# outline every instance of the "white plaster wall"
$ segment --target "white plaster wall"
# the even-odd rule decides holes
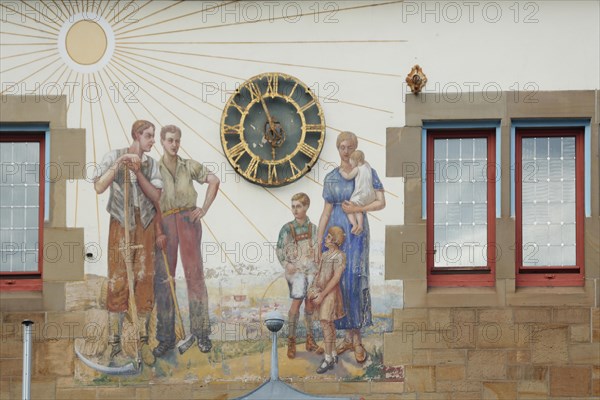
[[[205,219],[204,243],[207,248],[206,266],[216,271],[224,270],[232,285],[251,281],[255,278],[237,277],[215,243],[228,250],[231,260],[256,265],[269,277],[281,271],[264,242],[275,242],[280,226],[292,217],[286,205],[292,194],[304,190],[314,201],[308,215],[317,223],[322,208],[321,185],[305,178],[287,187],[267,190],[235,177],[221,150],[218,122],[229,94],[214,93],[213,86],[230,92],[242,81],[261,72],[278,71],[294,75],[319,92],[329,129],[320,161],[310,176],[319,183],[338,160],[335,144],[336,130],[352,130],[365,140],[359,142],[372,166],[384,177],[386,127],[404,125],[404,78],[414,64],[420,64],[429,79],[425,92],[440,92],[444,96],[468,96],[470,90],[488,90],[492,102],[499,90],[578,90],[599,88],[600,10],[599,1],[397,2],[372,7],[383,2],[355,1],[306,2],[262,1],[226,6],[209,15],[189,14],[219,3],[215,2],[185,2],[145,19],[151,13],[170,5],[156,0],[150,4],[135,2],[132,16],[115,24],[117,46],[144,48],[151,51],[121,49],[173,62],[168,63],[118,54],[107,70],[85,75],[65,68],[60,60],[45,67],[57,55],[53,51],[10,57],[33,50],[53,48],[11,44],[53,41],[20,35],[48,37],[63,24],[35,2],[27,2],[38,10],[38,15],[22,3],[10,3],[29,18],[2,7],[2,94],[40,94],[40,101],[48,101],[62,89],[69,97],[68,126],[86,128],[88,162],[98,161],[111,148],[126,147],[131,123],[138,118],[150,119],[158,126],[174,123],[183,129],[182,154],[210,164],[222,181],[222,191]],[[108,193],[96,197],[90,182],[82,181],[68,184],[68,226],[85,227],[85,241],[106,248],[108,217],[105,209]],[[400,179],[383,179],[387,191],[388,208],[371,216],[373,276],[382,281],[384,225],[403,223],[402,186]],[[86,264],[86,273],[106,274],[106,259],[102,257]],[[197,44],[207,42],[309,41],[313,43],[245,44]],[[134,92],[126,102],[114,90],[127,84]],[[125,44],[133,42],[187,42],[179,44]],[[350,43],[354,41],[402,40],[398,42]],[[162,150],[158,144],[151,155],[158,158]],[[168,69],[183,76],[177,76],[153,67]],[[247,23],[272,16],[275,20]],[[99,87],[103,92],[96,96],[93,87]],[[171,54],[166,51],[206,55]],[[212,71],[208,73],[180,65]],[[298,10],[306,15],[295,19]],[[261,258],[254,255],[261,248]],[[146,26],[130,33],[124,32]]]

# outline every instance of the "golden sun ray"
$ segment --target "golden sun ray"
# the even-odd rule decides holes
[[[147,49],[124,46],[118,46],[123,49],[164,53],[183,55],[186,55],[205,58],[220,59],[261,64],[268,64],[284,66],[288,66],[302,68],[322,70],[328,71],[354,73],[370,75],[403,78],[405,77],[399,74],[395,74],[348,69],[306,65],[264,60],[258,60],[234,57],[220,56],[198,53],[194,53],[173,51],[153,49]]]
[[[149,27],[154,27],[161,24],[168,22],[186,17],[192,15],[202,13],[223,7],[229,4],[235,3],[240,0],[234,0],[217,5],[204,9],[175,17],[158,22],[135,28],[128,31],[122,32],[118,35],[124,35],[131,32]]]
[[[105,1],[106,5],[105,5],[103,10],[101,12],[100,10],[99,8],[100,13],[100,17],[101,15],[102,17],[108,8],[111,2],[109,1]],[[109,14],[106,15],[110,15],[110,11]]]
[[[79,124],[79,128],[83,128],[82,124],[83,120],[83,108],[84,100],[83,93],[85,85],[84,84],[85,79],[85,75],[81,73],[81,94],[79,98],[80,104]]]
[[[335,98],[322,96],[317,96],[321,99],[326,99],[332,102],[337,102],[339,103],[377,111],[393,114],[393,112],[388,110],[381,109],[374,107],[356,103],[346,101]],[[205,83],[174,72],[166,69],[155,66],[156,65],[148,64],[153,67],[180,77],[205,85]],[[140,63],[140,60],[124,55],[127,54],[133,54],[139,57],[144,57],[136,53],[128,52],[121,50],[116,50],[116,52],[125,57]],[[158,59],[154,58],[154,59],[159,61],[163,61],[169,64],[175,64],[173,62]],[[243,83],[244,78],[234,77]],[[210,105],[219,109],[221,108],[208,103]],[[217,91],[222,91],[220,88],[216,87]],[[151,58],[150,56],[145,58]],[[182,65],[181,63],[176,65]]]
[[[146,16],[144,16],[144,19],[148,19],[150,17],[166,10],[179,4],[183,2],[185,0],[179,0],[162,9],[156,11]],[[127,25],[126,25],[114,30],[115,34],[121,30],[127,27]]]
[[[283,206],[286,208],[289,208],[289,204],[288,204],[275,195],[272,191],[265,187],[261,187],[269,194],[278,202]]]
[[[90,123],[91,129],[92,137],[93,159],[94,165],[97,165],[97,161],[96,140],[95,135],[94,114],[92,106],[94,102],[90,101],[89,102]],[[96,212],[97,222],[98,240],[99,244],[101,240],[101,225],[99,209],[100,209],[99,204],[99,195],[98,193],[95,194]],[[88,82],[88,87],[90,87],[90,75],[87,76]],[[83,105],[83,97],[81,100]],[[82,92],[83,90],[83,84],[82,86]]]
[[[122,132],[125,137],[126,141],[126,142],[129,146],[131,143],[130,139],[126,132],[126,130],[118,113],[115,106],[111,98],[108,102],[112,107],[114,113],[118,120],[121,127]],[[101,73],[103,71],[99,71],[98,74],[104,88],[105,88],[107,94],[108,92],[109,94],[109,89],[105,83]]]
[[[177,100],[187,105],[188,104],[179,99],[173,96],[159,87],[153,84],[153,83],[142,77],[138,74],[132,71],[126,67],[122,65],[122,64],[115,61],[116,65],[117,64],[121,67],[133,73],[139,77],[143,79],[147,82],[151,84],[166,93],[170,95]],[[211,145],[212,148],[220,154],[221,154],[220,150],[216,149],[215,147]],[[174,113],[167,109],[167,110],[173,114],[175,114]],[[170,83],[171,86],[176,87],[178,87],[171,84]],[[157,77],[155,75],[154,77],[159,79],[161,79]],[[128,79],[130,78],[128,77],[124,74]],[[147,92],[145,92],[149,95],[151,95]],[[158,103],[159,102],[155,99],[156,102]],[[315,182],[319,184],[318,182],[313,180]],[[216,123],[218,122],[214,121],[212,121]],[[163,106],[165,105],[162,106],[165,108],[167,108]],[[326,162],[328,161],[323,160]],[[121,73],[123,73],[122,70]]]
[[[179,118],[177,114],[176,114],[155,98],[147,91],[142,87],[139,88],[143,91],[159,105],[164,109],[171,114],[176,118],[184,125],[193,132],[197,136],[211,147],[220,157],[225,158],[222,152],[208,141],[188,124],[186,122]],[[254,225],[246,214],[227,196],[225,192],[220,189],[222,193],[235,208],[241,213],[243,217],[249,221],[249,222],[261,236],[265,237],[263,233]],[[156,117],[142,104],[141,104],[149,113],[156,121],[160,123]],[[122,71],[119,71],[124,77],[130,81],[134,81]],[[110,68],[112,73],[116,76],[116,73]]]
[[[50,7],[42,0],[38,0],[44,5],[45,9],[46,9],[50,10],[56,17],[61,23],[64,23],[64,21],[61,17],[60,15],[59,15]],[[61,24],[57,22],[56,24],[60,26]],[[57,7],[58,9],[58,6]]]
[[[39,83],[39,87],[44,87],[47,81],[63,66],[59,64],[59,66],[42,81]],[[47,94],[45,93],[42,95],[46,96]],[[55,83],[57,81],[56,79]]]
[[[266,237],[243,211],[236,205],[222,189],[218,189],[222,194],[229,202],[249,223],[266,241]],[[156,103],[172,114],[179,119],[176,115],[162,104],[155,99],[146,91],[140,87],[148,95],[154,99]],[[183,121],[181,120],[182,124],[186,125],[189,128],[198,136],[203,140],[210,145],[203,137],[196,132],[188,125]],[[159,120],[142,104],[142,107],[160,124]],[[120,72],[126,79],[130,79],[126,74],[121,71]],[[207,228],[211,231],[211,235],[216,239],[214,232],[207,226]],[[222,153],[217,150],[217,152],[220,156],[224,157]],[[111,72],[116,76],[115,72],[111,68]],[[233,268],[236,266],[230,261]]]
[[[122,61],[119,57],[115,56],[113,62],[118,65],[122,68],[134,74],[148,83],[153,86],[160,90],[172,98],[178,101],[193,111],[199,114],[218,125],[220,122],[212,118],[211,117],[195,108],[191,105],[175,96],[168,91],[163,89],[146,78],[133,71],[116,60],[118,59]],[[152,76],[166,83],[169,83],[155,76]],[[174,87],[178,87],[171,84],[170,85]],[[135,67],[139,70],[141,69]]]
[[[124,10],[128,8],[135,0],[131,0],[126,6],[121,9],[116,13],[115,14],[112,19],[107,22],[112,25],[112,23],[123,11]]]
[[[327,100],[333,103],[339,103],[357,107],[385,113],[392,114],[393,114],[393,111],[378,108],[361,104],[342,100],[337,98],[322,96],[316,96],[322,99]]]
[[[30,52],[22,53],[14,55],[8,56],[0,57],[0,60],[4,60],[12,58],[16,58],[24,56],[33,54],[37,54],[50,51],[54,51],[57,49],[52,48],[51,49],[39,50],[34,51]]]
[[[105,19],[109,19],[108,18],[119,3],[119,1],[115,1],[113,6],[110,11],[106,14],[106,16],[102,14],[101,16]],[[110,3],[111,2],[107,2],[107,5],[103,11],[103,13],[105,12],[108,7],[108,6]]]
[[[402,43],[409,42],[406,40],[380,40],[310,40],[288,41],[157,41],[153,42],[149,41],[129,42],[122,42],[125,44],[148,44],[152,45],[161,44],[165,44],[169,45],[176,44],[183,44],[188,45],[192,44],[213,45],[255,45],[278,44],[354,44],[377,43]]]
[[[60,12],[62,16],[63,16],[67,19],[70,17],[66,14],[62,8],[55,0],[51,0]],[[63,22],[65,21],[63,20],[62,20]],[[68,12],[68,9],[67,10]]]
[[[11,10],[21,15],[34,21],[39,24],[43,25],[53,30],[57,33],[59,32],[59,28],[58,30],[57,28],[40,21],[30,17],[29,15],[21,13],[15,10]],[[23,0],[21,0],[21,3],[30,8],[39,16],[39,14],[36,9]],[[8,9],[10,9],[3,5],[1,6]]]
[[[61,73],[57,79],[56,78],[55,82],[58,83],[60,82],[62,77],[69,68],[68,66],[64,65]],[[63,89],[61,89],[61,97],[64,90],[64,86],[63,84]]]
[[[146,90],[141,86],[138,87],[164,109],[180,121],[184,125],[189,129],[197,136],[201,139],[211,148],[225,160],[225,156],[222,154],[221,150],[216,147],[200,134],[191,126],[184,121],[185,120],[180,119],[178,115],[159,101]],[[133,80],[129,78],[126,74],[120,71],[127,80],[133,83]],[[116,75],[110,67],[111,72],[116,76]]]
[[[160,124],[160,120],[145,106],[144,102],[137,101],[137,105],[138,104],[148,112],[152,118]],[[119,79],[116,73],[114,72],[112,68],[110,68],[111,72],[114,76],[118,78],[118,79],[121,84],[125,85],[123,81]],[[135,113],[129,104],[124,100],[130,109],[136,119],[138,119],[139,118],[135,117]],[[126,74],[125,75],[122,71],[118,71],[127,78],[129,82],[134,82],[134,81],[128,78]],[[144,89],[142,88],[138,85],[143,91]],[[113,82],[115,82],[114,79]]]
[[[210,74],[236,79],[242,81],[245,79],[241,77],[224,74],[214,71],[204,69],[179,63],[174,62],[171,60],[167,61],[163,59],[153,57],[123,50],[119,50],[121,46],[117,45],[115,51],[117,51],[121,54],[126,54],[135,55],[147,59],[161,62],[167,64],[180,66],[186,68],[208,73]]]
[[[108,134],[108,130],[105,117],[104,111],[102,106],[102,102],[101,99],[98,103],[100,110],[102,121],[104,128],[105,135],[107,142],[109,150],[112,150],[112,146],[110,140],[110,138]],[[92,76],[94,82],[94,86],[98,88],[98,85],[96,79],[96,74],[95,72]]]
[[[155,78],[159,80],[164,82],[172,87],[176,88],[189,95],[214,108],[219,111],[222,111],[222,108],[211,103],[183,89],[152,74],[145,70],[139,68],[137,69],[143,71]],[[155,66],[151,64],[146,65],[152,67],[182,78],[190,80],[203,86],[207,84],[206,83],[196,80],[163,68]],[[115,57],[123,62],[126,62],[125,58],[138,62],[139,61],[129,56],[124,55],[121,57]]]
[[[0,91],[0,95],[5,94],[7,90],[9,90],[13,88],[17,85],[30,78],[39,72],[60,60],[60,57],[58,57],[54,59],[49,63],[43,66],[37,70],[28,75],[12,85],[8,87],[1,92]]]
[[[153,0],[148,0],[148,1],[138,8],[133,10],[133,11],[114,23],[112,26],[113,30],[113,32],[115,32],[115,28],[120,24],[125,22],[129,17],[137,13],[145,7],[153,2]]]
[[[203,86],[206,85],[206,82],[203,82],[196,79],[193,79],[188,76],[182,75],[164,68],[162,68],[152,64],[146,63],[146,65],[169,73],[178,77],[186,79],[199,84]],[[132,57],[125,54],[121,51],[117,51],[114,53],[120,54],[124,57],[136,62],[141,62],[143,61]],[[222,111],[222,108],[207,102],[206,104],[216,108],[220,111]],[[221,88],[215,85],[215,89],[220,92],[222,92]],[[174,63],[168,61],[164,61],[170,65],[174,65]],[[179,65],[184,65],[180,64],[176,64]]]
[[[219,191],[223,196],[227,197],[226,198],[240,214],[242,214],[247,221],[261,236],[265,241],[268,241],[267,237],[263,234],[247,215],[243,212],[231,198],[220,188],[219,187]]]
[[[69,82],[69,79],[73,71],[73,70],[69,68],[70,72],[65,81],[65,85],[63,86],[63,90],[60,95],[64,94],[64,90],[65,90],[67,86],[66,83]],[[71,104],[73,103],[74,99],[70,98],[69,97],[69,101],[67,103],[67,114],[68,116],[69,109]],[[74,80],[76,83],[79,75],[79,72],[76,72],[75,78]]]
[[[135,120],[138,119],[135,113],[129,104],[128,100],[121,92],[119,88],[122,83],[118,78],[109,65],[104,70],[108,80],[112,83],[111,87],[115,87],[115,91],[119,96],[119,97],[131,112]],[[109,69],[114,76],[118,80],[114,80],[108,73]],[[123,132],[127,137],[127,131],[124,127]],[[134,98],[137,99],[134,94]],[[116,113],[116,108],[115,111]],[[128,141],[130,144],[129,140]]]
[[[4,31],[0,31],[0,34],[5,35],[17,36],[22,37],[27,37],[43,39],[49,40],[55,42],[56,42],[56,38],[51,38],[43,36],[31,35],[16,33],[8,32]],[[53,46],[56,43],[52,43]]]
[[[7,43],[3,42],[2,45],[3,46],[51,46],[55,47],[56,45],[56,43]]]
[[[57,35],[53,32],[37,28],[31,26],[5,20],[3,20],[2,23],[5,24],[9,24],[17,26],[21,28],[24,28],[32,30],[39,32],[45,33],[51,35]],[[51,39],[54,40],[56,39]]]
[[[262,19],[230,23],[200,27],[153,33],[142,35],[129,36],[120,38],[121,40],[140,37],[162,35],[176,33],[195,31],[202,30],[219,28],[231,26],[237,26],[245,24],[252,24],[264,22],[272,22],[276,20],[284,19],[288,20],[293,17],[315,16],[324,13],[329,13],[329,10],[319,10],[314,12],[304,14],[304,13],[293,16],[286,15],[278,17],[273,17]],[[336,9],[337,12],[382,6],[401,3],[405,0],[396,0],[390,2],[370,4],[366,4],[364,5]]]

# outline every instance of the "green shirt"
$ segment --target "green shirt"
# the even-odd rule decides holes
[[[314,261],[314,254],[317,250],[317,228],[315,224],[311,223],[307,216],[305,223],[301,225],[295,219],[281,228],[278,239],[276,252],[281,265],[285,268],[287,262],[291,263],[301,270],[307,272],[315,272],[316,268]],[[294,226],[295,235],[298,240],[294,240],[294,236],[290,225]],[[310,241],[308,238],[310,229]]]
[[[193,184],[193,180],[201,184],[205,183],[207,178],[208,172],[199,162],[191,159],[183,159],[177,155],[176,173],[174,177],[165,164],[163,155],[160,161],[159,166],[160,172],[163,179],[163,187],[160,202],[160,207],[162,212],[178,208],[189,208],[196,207],[196,204],[198,195]]]

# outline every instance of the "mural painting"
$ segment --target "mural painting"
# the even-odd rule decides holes
[[[6,56],[3,95],[19,94],[21,85],[57,89],[56,98],[66,98],[65,119],[56,126],[79,129],[86,142],[81,174],[49,189],[46,209],[55,227],[72,229],[83,236],[84,277],[53,276],[65,287],[65,312],[82,316],[84,332],[75,339],[75,382],[90,386],[118,382],[131,383],[236,380],[263,380],[269,376],[270,336],[264,326],[264,314],[276,309],[288,318],[279,338],[281,376],[296,379],[341,380],[390,379],[388,366],[382,364],[383,333],[392,329],[392,308],[401,308],[400,282],[385,280],[384,254],[385,226],[403,221],[402,184],[392,186],[393,178],[385,178],[389,204],[384,210],[383,186],[358,155],[355,172],[349,155],[359,146],[355,135],[336,136],[344,129],[355,129],[367,159],[380,172],[384,166],[386,127],[400,125],[402,117],[393,106],[405,74],[383,66],[403,64],[392,60],[406,40],[389,35],[400,2],[343,1],[334,3],[282,2],[273,20],[269,6],[260,2],[57,2],[57,9],[35,0],[1,8],[9,18],[25,15],[13,7],[27,8],[27,21],[14,22],[2,49],[15,52]],[[332,36],[332,32],[355,32],[365,10],[388,10],[374,13],[377,30],[356,38]],[[249,8],[263,15],[255,21],[245,20]],[[46,33],[43,39],[26,33],[39,28]],[[370,193],[370,199],[352,196],[355,191]],[[53,210],[59,200],[66,211]],[[53,143],[47,154],[56,156]],[[33,46],[23,54],[20,46]]]
[[[96,292],[97,301],[86,304],[98,327],[97,333],[75,341],[75,349],[79,358],[75,377],[83,384],[164,380],[183,381],[205,381],[225,379],[263,379],[269,372],[269,338],[261,316],[272,310],[287,311],[287,325],[280,339],[282,371],[300,379],[314,379],[318,376],[347,380],[378,379],[401,379],[401,371],[382,364],[382,333],[391,330],[391,304],[381,304],[375,314],[372,309],[369,224],[365,213],[385,208],[384,190],[376,171],[369,166],[354,134],[350,132],[341,132],[336,141],[341,164],[325,177],[322,199],[311,199],[304,192],[292,195],[290,207],[294,219],[282,225],[277,240],[272,243],[276,257],[270,268],[275,273],[252,277],[254,269],[248,268],[240,274],[240,284],[234,284],[236,295],[223,295],[223,285],[227,277],[204,268],[202,253],[202,221],[219,192],[220,179],[197,161],[180,157],[182,130],[175,125],[165,125],[155,139],[156,128],[150,121],[138,120],[132,126],[130,147],[106,153],[98,169],[94,182],[97,193],[109,192],[107,206],[110,220],[107,277],[88,275],[85,291]],[[311,222],[308,212],[310,205],[323,208],[317,225]],[[147,154],[157,140],[164,151],[158,162]],[[178,261],[182,266],[184,279],[177,279]],[[378,290],[381,301],[386,290],[380,282]],[[204,186],[199,195],[193,181]],[[243,283],[244,274],[253,288]],[[235,223],[230,234],[235,237]]]

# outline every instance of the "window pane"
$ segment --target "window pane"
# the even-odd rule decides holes
[[[447,155],[446,159],[451,160],[458,160],[460,157],[460,139],[446,139],[448,148]]]
[[[0,162],[2,162],[2,176],[0,180],[0,238],[2,244],[0,248],[0,272],[29,272],[38,270],[38,259],[39,211],[40,203],[39,172],[40,144],[36,142],[1,142],[0,147]]]
[[[25,161],[29,163],[38,163],[39,161],[39,147],[40,147],[39,143],[26,143],[26,147],[27,155]]]
[[[27,228],[33,228],[37,229],[39,224],[39,209],[38,207],[32,208],[30,207],[26,209],[25,224]]]
[[[460,207],[458,204],[454,203],[450,203],[446,205],[447,209],[446,222],[453,225],[458,225],[460,221]]]
[[[447,192],[447,185],[445,181],[440,181],[436,179],[435,181],[436,183],[434,195],[434,202],[437,203],[441,204],[445,204],[448,195]]]
[[[10,163],[13,161],[12,154],[12,149],[13,143],[11,142],[0,142],[0,162],[5,163]]]
[[[12,153],[13,161],[17,162],[21,162],[26,161],[27,155],[27,143],[23,142],[19,142],[17,143],[13,143],[12,149]]]
[[[12,228],[15,229],[21,229],[25,228],[25,208],[21,207],[14,207],[12,210]]]
[[[449,182],[447,185],[447,196],[446,200],[449,202],[453,203],[457,203],[461,198],[461,183],[459,182]]]
[[[524,138],[522,141],[522,155],[523,163],[524,165],[526,160],[533,160],[535,156],[535,139],[531,138]]]
[[[442,177],[446,179],[449,183],[458,183],[461,178],[461,165],[460,161],[453,160],[449,160],[446,164],[445,168],[442,169]]]
[[[435,139],[434,144],[434,165],[437,173],[434,183],[434,246],[435,252],[434,267],[467,267],[486,266],[485,249],[487,242],[487,180],[484,172],[486,163],[487,149],[487,138],[470,138],[468,139]]]
[[[438,225],[439,224],[445,224],[447,220],[447,208],[445,202],[444,203],[438,204],[435,205],[434,220],[434,224]]]
[[[36,185],[29,185],[25,188],[26,194],[26,200],[25,205],[30,206],[37,206],[39,202],[39,187]]]
[[[486,172],[487,174],[486,161],[484,160],[480,160],[478,161],[474,161],[473,166],[473,180],[481,182],[483,182],[487,181],[487,179]]]
[[[12,191],[12,199],[11,204],[12,206],[25,204],[25,186],[21,184],[16,184],[10,188],[9,191]]]
[[[439,139],[441,140],[436,140],[434,144],[434,159],[439,160],[444,160],[446,159],[447,149],[447,141],[445,140]]]
[[[40,184],[39,173],[39,163],[24,163],[20,165],[20,169],[22,177],[24,183],[29,184]]]
[[[38,230],[36,229],[27,229],[25,232],[25,244],[27,249],[35,249],[38,241]]]
[[[484,139],[474,139],[474,159],[477,160],[487,160],[487,141]]]
[[[473,208],[473,204],[471,203],[464,203],[460,205],[461,209],[461,223],[464,224],[472,224],[474,221]]]
[[[464,181],[460,183],[460,190],[461,200],[463,203],[466,202],[473,202],[473,187],[472,182],[468,181]]]
[[[522,177],[522,247],[523,266],[560,266],[576,264],[574,248],[575,238],[575,141],[575,137],[538,137],[522,139],[522,163],[521,167]],[[529,157],[534,154],[535,169],[531,168]]]

